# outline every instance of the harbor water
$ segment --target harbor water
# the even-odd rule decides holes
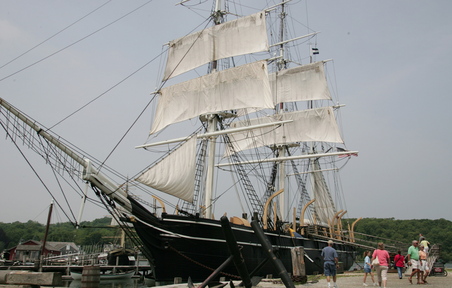
[[[125,279],[105,280],[101,280],[99,286],[99,288],[144,288],[154,286],[152,281],[148,280],[142,280],[139,278],[133,278],[129,279]],[[63,287],[80,288],[81,288],[82,285],[81,280],[64,280],[63,283]]]

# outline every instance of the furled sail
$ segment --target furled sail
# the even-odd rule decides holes
[[[271,91],[268,76],[266,61],[259,61],[230,69],[212,73],[201,77],[161,89],[160,95],[152,128],[150,134],[157,132],[169,125],[196,117],[203,114],[214,113],[226,110],[239,109],[254,107],[262,109],[274,107],[272,101]]]
[[[283,70],[269,75],[273,95],[275,104],[286,102],[306,101],[315,100],[331,100],[331,97],[324,72],[324,61],[314,63]]]
[[[265,16],[265,12],[260,12],[255,14],[208,28],[202,31],[191,34],[173,41],[169,43],[169,48],[167,64],[165,69],[164,80],[168,79],[186,72],[215,60],[252,53],[266,51],[268,50],[268,43]]]
[[[232,123],[230,128],[236,128],[253,125],[261,124],[278,121],[293,120],[292,122],[276,127],[267,127],[228,134],[234,145],[235,152],[263,146],[279,145],[298,142],[303,142],[318,141],[336,143],[343,143],[334,115],[332,107],[323,107],[321,108],[312,109],[272,115],[268,117],[258,118]]]
[[[334,217],[336,212],[337,212],[332,198],[320,167],[318,160],[314,160],[311,166],[313,171],[313,178],[313,196],[316,200],[314,203],[314,207],[316,214],[318,217],[317,221],[324,225],[328,225],[330,221],[332,221]]]
[[[196,137],[192,137],[167,157],[162,160],[139,176],[136,180],[146,185],[189,202],[193,202],[195,169],[196,159]]]

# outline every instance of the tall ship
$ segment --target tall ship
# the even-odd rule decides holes
[[[331,60],[320,60],[315,31],[303,34],[289,29],[300,1],[284,1],[246,15],[230,12],[228,1],[215,0],[210,14],[199,30],[166,43],[166,62],[160,85],[153,94],[152,125],[147,142],[133,147],[140,153],[158,154],[157,160],[134,175],[123,176],[106,167],[103,162],[93,158],[20,111],[4,99],[0,99],[1,124],[7,138],[16,143],[24,143],[45,159],[61,176],[68,175],[88,183],[101,202],[135,241],[153,266],[153,276],[160,281],[172,280],[175,276],[196,281],[205,279],[230,256],[220,220],[221,215],[227,217],[248,270],[259,276],[278,274],[271,262],[265,262],[266,255],[250,224],[253,220],[258,223],[287,271],[292,274],[297,263],[304,265],[307,274],[323,273],[321,250],[333,239],[343,270],[348,269],[354,262],[357,247],[353,235],[354,223],[343,228],[342,217],[347,213],[339,196],[339,171],[359,152],[346,148],[337,120],[342,105],[332,98],[326,71]],[[238,278],[235,266],[231,263],[222,270],[221,276],[233,279]],[[137,196],[134,192],[147,193],[147,198]],[[179,9],[191,1],[181,1]],[[81,188],[85,198],[87,192]]]

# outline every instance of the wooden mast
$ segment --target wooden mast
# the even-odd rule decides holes
[[[45,232],[43,241],[40,254],[39,269],[39,271],[42,271],[43,261],[46,243],[50,224],[54,201],[52,200],[50,205],[48,214]]]

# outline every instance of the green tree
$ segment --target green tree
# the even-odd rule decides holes
[[[2,227],[0,225],[0,251],[3,251],[9,243],[10,242],[9,238],[6,234]]]
[[[97,245],[112,242],[112,238],[119,229],[110,227],[111,220],[108,216],[90,221],[86,221],[80,224],[82,228],[77,229],[69,222],[51,224],[49,228],[48,241],[63,242],[73,242],[78,245]],[[45,231],[45,225],[39,223],[34,221],[29,221],[25,223],[18,222],[8,223],[0,223],[0,248],[5,249],[11,248],[26,240],[33,240],[40,241],[43,239]]]
[[[356,223],[355,232],[398,241],[406,243],[406,250],[411,244],[412,240],[417,240],[419,237],[419,233],[422,233],[430,243],[440,245],[441,249],[441,258],[447,262],[452,261],[452,222],[444,219],[438,219],[434,220],[426,219],[396,220],[393,218],[365,218]],[[357,219],[344,219],[344,221],[350,223]],[[406,251],[402,251],[404,254]]]

